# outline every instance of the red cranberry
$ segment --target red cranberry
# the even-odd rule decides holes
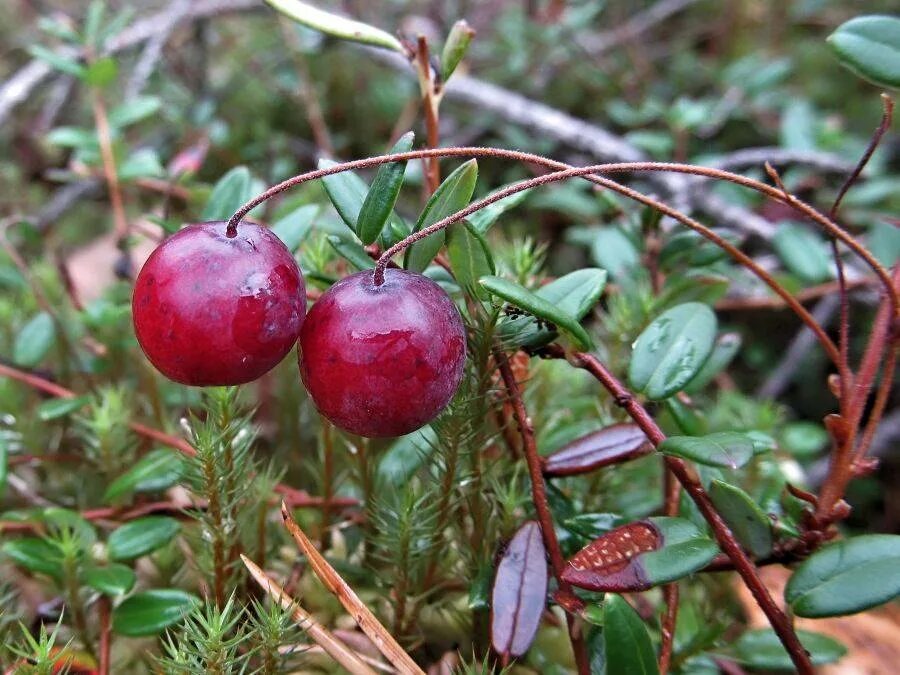
[[[236,237],[227,237],[225,222],[209,222],[187,226],[164,241],[150,256],[137,277],[132,300],[133,320],[137,338],[145,354],[155,367],[170,379],[184,384],[201,386],[242,384],[258,378],[280,362],[296,341],[305,315],[306,303],[304,280],[291,253],[268,228],[243,222],[238,225]]]
[[[387,269],[381,286],[374,285],[373,271],[364,271],[347,277],[332,286],[312,307],[301,331],[298,352],[301,377],[318,411],[340,428],[366,437],[386,437],[403,435],[421,427],[439,414],[452,398],[462,378],[466,351],[465,331],[459,312],[447,294],[433,281],[422,275],[398,269]]]

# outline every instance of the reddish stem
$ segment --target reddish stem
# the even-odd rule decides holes
[[[531,480],[532,498],[545,545],[550,557],[551,566],[561,594],[574,598],[571,585],[561,579],[566,564],[557,538],[549,505],[531,420],[526,411],[520,390],[506,354],[499,350],[495,350],[495,359],[509,396],[515,417],[521,433],[526,461]],[[569,634],[579,673],[583,675],[590,675],[590,666],[585,645],[575,618],[568,612],[566,612]]]
[[[98,601],[98,609],[100,629],[99,660],[99,675],[110,675],[110,665],[111,637],[111,608],[109,598],[105,595],[101,595]]]

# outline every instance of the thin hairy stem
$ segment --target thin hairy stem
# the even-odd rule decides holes
[[[531,480],[532,498],[545,546],[549,554],[552,569],[561,594],[574,598],[571,585],[564,581],[561,577],[566,565],[557,537],[547,496],[545,484],[531,420],[526,411],[520,390],[506,354],[499,350],[495,350],[495,360],[507,391],[522,438],[524,452]],[[569,630],[569,634],[578,670],[580,675],[590,675],[590,667],[586,647],[580,629],[571,613],[567,612],[566,616]]]

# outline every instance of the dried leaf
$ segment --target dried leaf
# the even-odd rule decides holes
[[[543,469],[545,476],[564,476],[584,474],[605,466],[621,463],[651,453],[654,449],[642,430],[635,424],[622,423],[612,425],[590,433],[571,442],[552,454],[546,457]]]

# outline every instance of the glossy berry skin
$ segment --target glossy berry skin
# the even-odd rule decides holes
[[[383,285],[375,286],[371,269],[349,276],[335,284],[313,305],[302,328],[298,346],[301,377],[319,412],[341,429],[366,437],[394,437],[412,432],[435,418],[446,406],[456,391],[462,378],[466,351],[466,334],[459,312],[447,294],[433,281],[422,275],[398,269],[387,269]]]
[[[243,222],[238,225],[236,237],[227,237],[225,222],[191,224],[168,238],[151,254],[136,279],[132,302],[135,333],[143,351],[156,368],[171,380],[193,386],[236,385],[257,379],[281,361],[296,341],[305,315],[306,301],[304,280],[292,255],[285,245],[267,228]]]

